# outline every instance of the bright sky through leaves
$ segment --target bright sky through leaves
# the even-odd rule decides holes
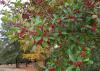
[[[0,4],[0,12],[2,9],[6,9],[9,10],[9,8],[5,7],[4,8],[2,4]],[[0,31],[2,27],[1,26],[2,21],[1,20],[2,15],[0,13]],[[17,0],[11,0],[11,2],[15,2]],[[25,2],[29,0],[27,0],[22,0],[22,2]],[[10,0],[5,0],[7,2]],[[1,38],[1,34],[0,36]]]

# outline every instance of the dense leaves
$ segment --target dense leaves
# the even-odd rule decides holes
[[[99,10],[99,5],[98,7],[99,1],[91,0],[73,0],[75,1],[69,0],[50,0],[52,1],[46,0],[31,0],[29,1],[31,2],[22,4],[21,1],[14,3],[14,7],[11,7],[11,12],[5,11],[4,12],[4,17],[3,15],[2,20],[6,25],[10,25],[8,29],[10,30],[8,32],[7,30],[6,36],[12,41],[18,40],[20,42],[21,46],[22,47],[20,47],[23,52],[23,54],[26,53],[38,53],[46,57],[44,58],[46,59],[42,59],[47,61],[46,64],[46,68],[50,71],[63,71],[68,70],[66,71],[71,71],[74,69],[76,69],[76,71],[80,71],[80,67],[85,64],[92,64],[93,62],[92,55],[92,51],[91,49],[95,48],[98,42],[95,41],[97,36],[96,37],[97,34],[100,35],[100,24]],[[23,57],[28,59],[30,59],[27,57]],[[17,13],[16,11],[17,9]]]

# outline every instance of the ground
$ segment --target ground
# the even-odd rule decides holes
[[[15,65],[15,64],[10,65],[12,64],[8,65],[0,65],[0,71],[36,71],[36,67],[35,69],[33,65],[28,65],[28,67],[25,67],[25,65],[21,65],[21,67],[20,68],[16,68]]]

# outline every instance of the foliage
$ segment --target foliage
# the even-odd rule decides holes
[[[1,47],[0,48],[0,64],[15,64],[16,62],[16,58],[19,54],[19,48],[18,44],[19,46],[18,42],[8,43],[3,41],[3,43]],[[16,46],[16,47],[15,48],[15,46]]]
[[[5,34],[9,39],[12,42],[16,40],[17,40],[20,42],[21,46],[22,47],[20,47],[24,54],[25,53],[37,53],[41,54],[46,57],[45,58],[47,62],[46,63],[46,68],[47,68],[51,71],[71,71],[74,69],[76,69],[76,71],[80,71],[80,66],[84,65],[85,64],[92,64],[93,62],[92,55],[92,51],[96,46],[96,44],[100,42],[97,42],[96,43],[97,35],[100,35],[100,22],[99,5],[99,1],[97,0],[53,0],[30,0],[30,2],[25,2],[24,4],[19,0],[16,1],[18,2],[12,3],[10,3],[14,5],[10,7],[11,11],[2,11],[4,15],[2,18],[2,21],[8,26],[8,30]],[[4,27],[3,27],[4,29],[6,28]]]

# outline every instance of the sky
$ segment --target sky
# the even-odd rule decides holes
[[[6,9],[8,10],[10,9],[6,7],[2,7],[4,6],[0,4],[0,12],[2,9]],[[22,2],[25,2],[30,0],[22,0]],[[1,24],[1,19],[2,15],[0,15],[0,22]],[[9,1],[14,2],[17,0],[11,0]],[[4,0],[6,1],[6,4],[9,0]]]
[[[10,9],[6,7],[2,7],[4,6],[0,4],[0,12],[2,9],[6,9],[8,10]],[[2,27],[1,25],[2,21],[1,20],[2,15],[0,13],[0,31]],[[30,1],[28,0],[20,0],[23,2]],[[14,2],[17,0],[11,0],[9,1]],[[6,4],[9,0],[4,0],[6,1]],[[1,34],[0,36],[1,38]]]

